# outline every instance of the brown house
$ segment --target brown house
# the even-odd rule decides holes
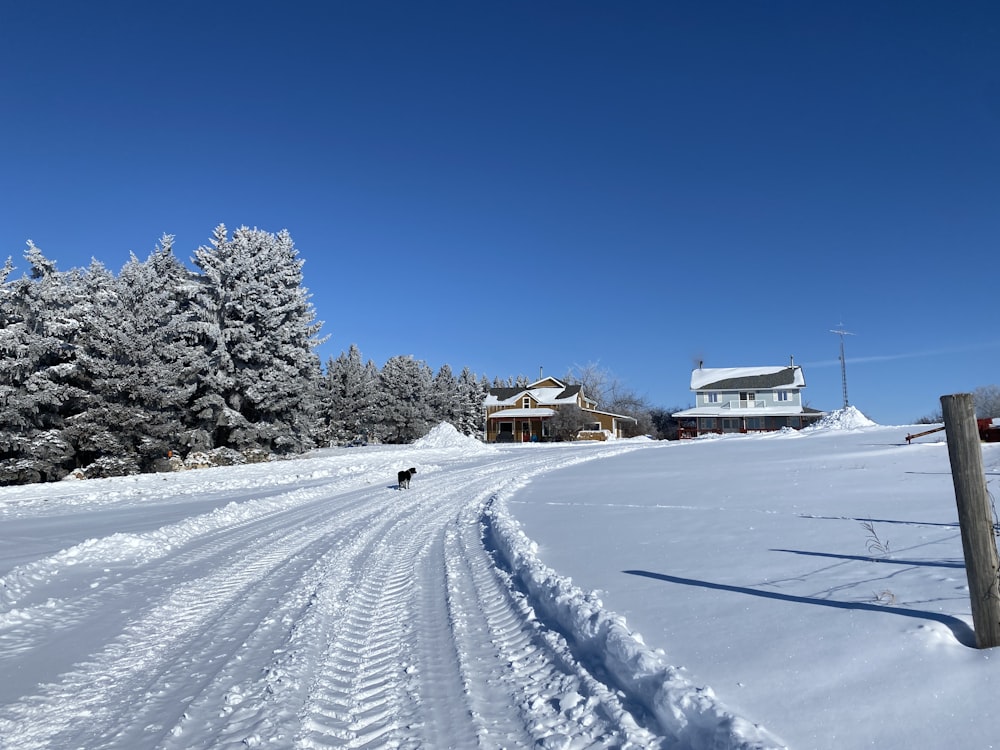
[[[484,403],[487,442],[538,442],[552,439],[551,421],[560,409],[569,406],[577,406],[583,411],[588,421],[586,428],[578,433],[576,439],[604,440],[622,437],[622,422],[636,422],[634,418],[598,410],[596,401],[585,396],[580,385],[568,385],[552,377],[546,377],[525,387],[503,388],[491,388]]]

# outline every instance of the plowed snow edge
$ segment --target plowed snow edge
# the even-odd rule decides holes
[[[678,750],[779,750],[787,746],[761,726],[733,713],[718,700],[710,687],[698,687],[685,677],[679,669],[667,663],[662,653],[646,646],[639,635],[629,630],[624,617],[605,609],[597,595],[583,591],[542,563],[537,555],[537,545],[523,531],[519,523],[511,514],[504,498],[494,495],[485,505],[483,515],[486,541],[525,592],[537,613],[567,635],[582,660],[599,663],[615,682],[614,686],[652,715],[665,733],[678,743]]]

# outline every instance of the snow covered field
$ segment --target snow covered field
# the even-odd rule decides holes
[[[663,444],[642,440],[592,444],[482,446],[441,425],[416,445],[326,450],[289,462],[0,489],[0,748],[39,748],[624,748],[992,748],[997,659],[975,648],[944,433],[905,444],[908,427],[875,427],[851,409],[817,429]],[[983,455],[992,492],[1000,463],[1000,445],[986,445]],[[395,471],[417,466],[411,490],[395,489]]]

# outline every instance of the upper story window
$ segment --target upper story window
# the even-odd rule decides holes
[[[756,400],[756,396],[755,392],[740,392],[740,401],[752,402]]]
[[[785,402],[789,401],[789,391],[776,391],[776,401],[781,402]]]
[[[530,408],[530,397],[526,396],[524,396],[522,402],[522,408]]]
[[[706,394],[706,403],[718,403],[719,399],[719,394],[714,392]]]

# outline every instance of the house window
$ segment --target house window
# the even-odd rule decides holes
[[[707,393],[706,396],[706,402],[712,404],[718,403],[719,399],[719,393]]]
[[[787,402],[789,399],[789,393],[786,391],[778,391],[776,394],[776,400],[779,402]]]
[[[585,429],[589,431],[600,431],[602,428],[600,422],[593,422],[586,425]]]
[[[530,398],[531,397],[525,396],[522,401],[522,407],[526,409],[531,407],[530,406]]]

